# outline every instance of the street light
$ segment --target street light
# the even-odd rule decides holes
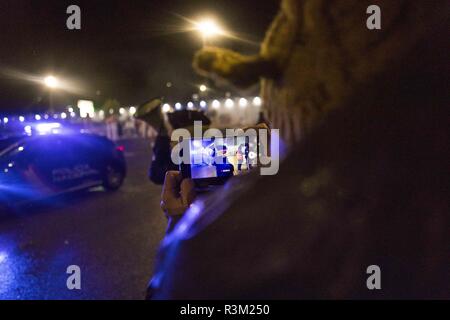
[[[239,102],[240,107],[244,108],[246,107],[248,103],[247,99],[243,98],[241,98],[240,97]]]
[[[234,101],[232,99],[228,98],[227,100],[226,98],[225,105],[226,107],[230,109],[231,107],[232,109],[234,105]]]
[[[195,22],[195,29],[201,34],[202,38],[202,42],[203,48],[206,44],[207,40],[208,39],[214,36],[220,35],[224,35],[226,33],[225,32],[214,20],[210,19],[205,19],[198,22]]]
[[[202,86],[201,84],[199,88],[201,92],[205,92],[207,89],[206,85],[202,84]]]
[[[51,75],[44,77],[44,83],[47,87],[52,88],[56,88],[59,84],[59,80],[55,77]]]
[[[214,20],[208,19],[206,19],[196,23],[197,30],[201,33],[203,37],[207,38],[216,35],[224,34],[222,33],[224,32],[221,28]]]
[[[53,111],[53,104],[52,89],[53,89],[57,88],[60,84],[58,79],[52,75],[47,75],[43,80],[44,85],[50,89],[49,92],[49,105],[50,111]]]
[[[255,97],[253,100],[253,104],[256,106],[260,106],[262,105],[262,101],[260,97]]]
[[[166,103],[166,104],[163,105],[162,108],[163,113],[167,113],[171,110],[171,106],[170,105]]]
[[[218,109],[220,106],[221,105],[219,101],[218,100],[214,100],[212,103],[212,107],[215,109]]]

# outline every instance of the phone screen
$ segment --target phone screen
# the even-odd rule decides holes
[[[257,163],[258,145],[256,136],[231,136],[233,137],[200,139],[192,139],[189,141],[190,165],[190,175],[191,179],[226,178],[245,173],[255,167]]]

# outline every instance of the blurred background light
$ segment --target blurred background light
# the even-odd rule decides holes
[[[47,87],[51,88],[55,88],[58,87],[59,83],[59,80],[55,77],[51,75],[49,75],[44,78],[44,83]]]
[[[212,103],[212,107],[215,109],[218,109],[219,108],[221,104],[220,105],[220,101],[216,100],[215,99]]]
[[[196,27],[198,31],[202,34],[203,37],[207,38],[216,35],[223,34],[224,32],[221,28],[214,20],[210,19],[206,19],[205,20],[201,20],[201,21],[196,23]]]
[[[262,105],[262,101],[260,97],[255,97],[253,100],[253,105],[257,106],[261,106]]]
[[[234,104],[234,101],[232,99],[228,98],[227,100],[226,98],[225,105],[227,108],[233,108]]]

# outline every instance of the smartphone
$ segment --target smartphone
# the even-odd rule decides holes
[[[233,136],[216,138],[215,137],[199,139],[194,138],[186,141],[183,152],[188,152],[183,159],[189,159],[188,163],[181,163],[180,170],[184,178],[192,178],[197,186],[201,186],[222,184],[231,177],[247,173],[258,165],[258,141],[257,136],[243,136]]]

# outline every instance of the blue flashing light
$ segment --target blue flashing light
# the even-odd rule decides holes
[[[28,125],[24,127],[24,131],[27,135],[31,135],[32,133],[32,129],[30,125]]]
[[[35,128],[38,134],[43,134],[58,133],[60,128],[61,128],[61,124],[59,123],[41,123],[37,125],[36,126]]]

